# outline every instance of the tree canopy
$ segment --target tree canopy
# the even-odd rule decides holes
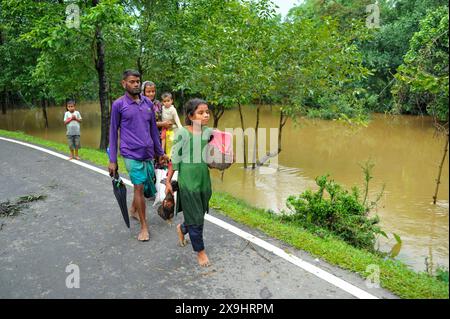
[[[244,104],[281,104],[283,116],[293,118],[300,114],[330,118],[364,117],[370,111],[397,111],[415,114],[424,113],[445,117],[444,105],[448,99],[448,65],[444,61],[448,54],[448,8],[442,0],[379,0],[380,28],[366,27],[368,0],[307,0],[291,10],[286,19],[276,14],[275,5],[269,0],[150,0],[146,1],[124,0],[35,1],[1,0],[0,23],[0,100],[6,102],[12,96],[20,104],[29,106],[43,98],[58,104],[69,98],[101,101],[102,121],[107,121],[109,115],[106,106],[123,93],[120,83],[121,72],[134,67],[143,74],[143,79],[156,82],[160,92],[167,91],[174,93],[179,106],[189,96],[204,97],[214,108],[215,126],[226,110]],[[79,27],[72,27],[66,23],[68,5],[76,5],[79,9]]]

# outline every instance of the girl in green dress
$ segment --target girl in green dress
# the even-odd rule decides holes
[[[210,175],[208,167],[204,157],[205,147],[210,140],[212,135],[212,129],[207,127],[210,117],[210,112],[207,104],[204,100],[198,99],[192,99],[186,103],[186,126],[178,130],[174,139],[172,150],[172,165],[169,165],[169,170],[166,182],[166,194],[173,193],[171,185],[171,181],[174,171],[178,171],[178,184],[179,186],[176,212],[183,212],[184,218],[184,223],[177,225],[177,231],[181,247],[186,245],[185,235],[188,234],[194,250],[198,254],[197,258],[200,266],[205,267],[211,266],[209,260],[206,254],[203,239],[204,214],[209,212],[209,201],[212,195]]]

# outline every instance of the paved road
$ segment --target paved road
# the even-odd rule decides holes
[[[16,217],[0,218],[0,298],[215,298],[233,299],[238,298],[265,299],[278,298],[288,299],[309,298],[355,298],[348,293],[277,256],[209,222],[205,224],[205,240],[207,251],[213,266],[207,269],[197,267],[195,254],[190,247],[182,248],[177,246],[175,226],[171,227],[160,218],[150,206],[147,211],[149,218],[151,241],[144,244],[135,240],[139,229],[137,221],[132,222],[131,231],[126,228],[113,195],[109,178],[69,162],[27,147],[0,140],[0,201],[13,200],[23,195],[34,194],[48,195],[45,200],[33,203]],[[396,298],[392,294],[382,289],[368,289],[362,279],[356,275],[314,259],[309,254],[292,248],[259,232],[238,224],[212,211],[212,215],[265,240],[327,271],[380,298]],[[80,288],[68,289],[66,285],[66,267],[72,263],[80,268]],[[174,225],[182,219],[180,214],[176,219]]]

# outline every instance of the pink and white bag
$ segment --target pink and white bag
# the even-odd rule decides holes
[[[232,165],[234,161],[233,146],[233,137],[231,133],[221,131],[217,130],[214,130],[210,141],[207,146],[206,155],[206,160],[208,167],[214,169],[222,170],[228,169]]]

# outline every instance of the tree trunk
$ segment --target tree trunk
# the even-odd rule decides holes
[[[2,109],[2,114],[6,114],[7,112],[6,94],[6,91],[4,91],[1,97]]]
[[[111,94],[112,90],[111,82],[112,81],[108,80],[109,81],[108,84],[109,82],[108,91],[108,97],[109,103],[108,108],[109,106],[109,112],[111,113],[113,101],[113,98]]]
[[[277,156],[281,153],[282,149],[281,145],[282,137],[282,130],[286,123],[288,118],[284,116],[283,112],[281,111],[280,115],[279,126],[278,144],[278,148],[277,152],[273,153],[268,152],[261,161],[258,161],[258,166],[262,166],[263,165],[269,160],[273,157]]]
[[[105,46],[101,28],[101,27],[97,25],[95,34],[96,46],[96,59],[95,64],[98,75],[99,85],[99,94],[101,113],[101,134],[100,149],[105,150],[109,143],[109,137],[110,115],[109,107],[107,102],[108,98],[107,80],[105,62]],[[99,2],[99,0],[93,0],[93,6],[96,6]]]
[[[286,123],[288,118],[284,116],[283,112],[281,109],[280,114],[279,128],[278,145],[278,154],[281,153],[282,149],[281,144],[282,146],[282,131]]]
[[[448,152],[449,140],[449,135],[447,131],[447,138],[445,144],[444,152],[439,168],[438,176],[436,180],[436,188],[435,193],[433,197],[433,204],[436,205],[437,201],[437,197],[439,189],[439,187],[441,183],[441,178],[443,166]]]
[[[6,114],[6,90],[4,90],[0,97],[1,108],[2,110],[2,114]],[[0,45],[2,45],[4,44],[3,35],[3,30],[1,26],[0,29]]]
[[[212,114],[213,112],[214,124],[213,128],[217,128],[219,123],[220,118],[223,116],[225,110],[223,106],[216,106],[218,107],[214,108]]]
[[[181,105],[180,109],[183,110],[184,110],[184,106],[186,102],[185,101],[185,95],[184,90],[181,90]]]
[[[11,103],[9,91],[5,91],[5,104],[9,106],[11,106]]]
[[[246,170],[247,166],[247,151],[245,138],[245,134],[243,135],[243,139],[244,163],[244,167]],[[239,112],[240,116],[241,127],[244,133],[245,129],[243,115],[242,111],[242,107],[240,103],[238,103],[239,108]]]
[[[137,60],[138,73],[139,72],[141,76],[141,79],[145,78],[144,77],[144,73],[142,65],[142,59],[141,55],[140,55]],[[142,52],[142,48],[141,51],[139,52]]]
[[[254,150],[252,167],[253,171],[256,167],[257,163],[257,148],[258,134],[260,115],[260,111],[261,103],[260,103],[257,108],[257,115],[255,129],[255,133]]]
[[[48,118],[47,113],[47,108],[46,103],[47,105],[47,100],[44,98],[41,99],[41,103],[44,119],[45,123],[45,127],[46,129],[49,128]]]

